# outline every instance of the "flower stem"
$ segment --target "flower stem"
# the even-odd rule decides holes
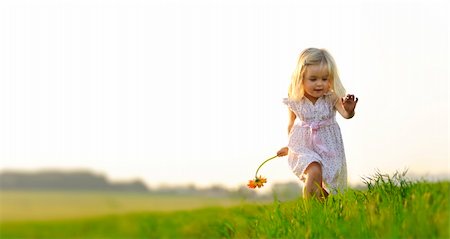
[[[257,177],[257,175],[260,168],[267,162],[277,157],[277,155],[274,156],[267,159],[260,165],[256,171],[255,176],[256,179]]]

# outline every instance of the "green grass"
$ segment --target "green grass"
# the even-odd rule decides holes
[[[277,200],[268,205],[260,204],[243,204],[231,208],[213,207],[186,211],[138,213],[106,216],[88,219],[59,220],[35,222],[4,222],[0,224],[0,238],[7,238],[449,238],[449,182],[432,183],[420,182],[411,183],[396,174],[392,177],[379,174],[367,180],[368,189],[363,191],[349,190],[341,194],[330,196],[325,202],[297,200],[282,203]]]

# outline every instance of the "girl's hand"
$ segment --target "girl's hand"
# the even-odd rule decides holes
[[[347,113],[352,114],[354,113],[354,110],[358,101],[358,98],[357,98],[353,95],[348,94],[346,97],[341,99],[342,100],[342,104],[344,108],[344,109]]]
[[[280,157],[286,156],[288,153],[288,147],[284,147],[282,148],[277,152],[277,156]]]

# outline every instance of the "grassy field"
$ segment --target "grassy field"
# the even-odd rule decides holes
[[[144,212],[74,219],[38,221],[5,221],[0,224],[0,238],[449,238],[449,196],[450,182],[435,183],[421,182],[411,183],[400,178],[378,175],[367,182],[368,190],[349,190],[342,194],[330,196],[325,202],[297,200],[282,203],[276,200],[269,204],[243,203],[229,208],[219,207],[209,207],[201,209],[167,212]]]
[[[179,196],[158,195],[143,193],[104,192],[54,191],[3,191],[0,195],[0,222],[23,221],[42,221],[56,219],[71,219],[110,215],[115,215],[136,212],[164,212],[184,210],[189,210],[214,206],[219,206],[228,207],[240,204],[241,200],[228,198],[218,198],[195,196]]]

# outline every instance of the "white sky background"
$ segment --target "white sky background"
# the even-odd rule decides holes
[[[0,169],[22,169],[31,170],[48,168],[69,169],[85,168],[106,173],[112,180],[143,178],[150,186],[193,183],[197,185],[221,184],[233,187],[244,184],[252,178],[258,165],[287,143],[287,110],[280,100],[287,95],[287,88],[300,51],[307,47],[327,48],[336,60],[344,86],[360,99],[354,119],[346,120],[338,116],[345,144],[350,182],[359,183],[361,176],[372,175],[376,169],[389,173],[407,168],[410,172],[423,175],[450,174],[449,157],[449,4],[445,1],[352,1],[344,4],[333,1],[280,1],[276,4],[265,1],[118,1],[31,1],[0,1]],[[290,171],[285,157],[270,162],[259,171],[272,182],[297,180]]]

